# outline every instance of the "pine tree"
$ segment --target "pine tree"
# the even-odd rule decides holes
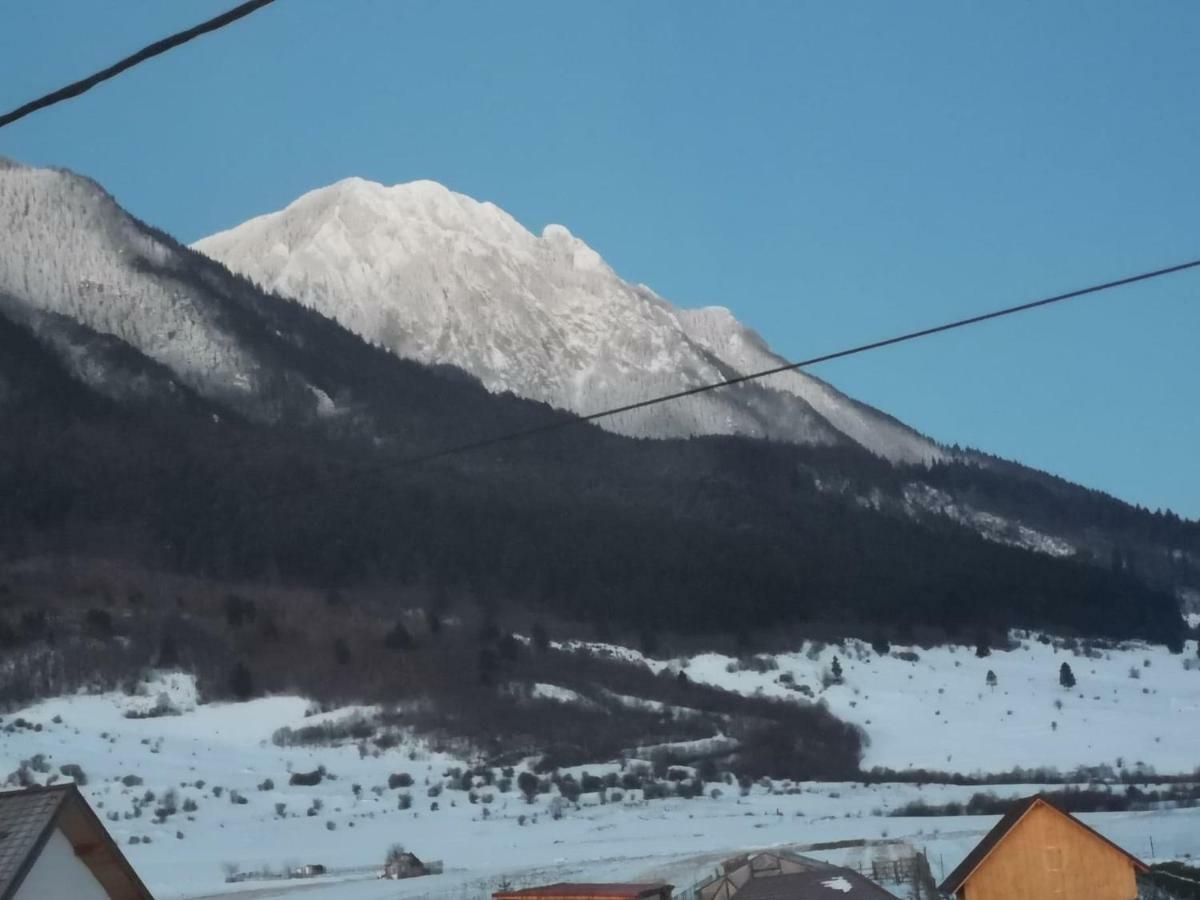
[[[237,700],[247,700],[254,694],[253,676],[246,664],[240,660],[231,671],[230,684],[231,692]]]
[[[1060,668],[1059,679],[1060,685],[1067,689],[1073,688],[1076,684],[1076,680],[1071,668],[1067,662],[1063,662]]]
[[[403,623],[399,622],[385,635],[384,642],[385,647],[392,649],[409,649],[413,644],[412,636]]]
[[[986,682],[989,688],[995,689],[997,683],[997,677],[993,670],[989,669],[986,675]]]
[[[838,657],[834,656],[831,668],[831,672],[834,683],[839,684],[843,683],[843,671]]]
[[[975,653],[978,658],[983,658],[989,656],[991,652],[988,638],[986,634],[981,634],[977,641]]]
[[[172,668],[178,666],[179,662],[177,647],[173,637],[169,634],[163,634],[160,641],[157,662],[158,668]]]
[[[520,653],[520,649],[521,645],[518,639],[511,633],[507,633],[502,636],[498,642],[497,647],[500,658],[504,661],[510,663],[516,661]]]

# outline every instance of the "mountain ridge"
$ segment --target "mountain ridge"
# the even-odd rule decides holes
[[[507,390],[581,415],[783,364],[762,339],[721,307],[680,310],[645,286],[622,281],[600,255],[562,225],[546,225],[539,238],[494,204],[477,201],[428,180],[387,187],[355,177],[306,193],[280,212],[266,214],[192,245],[269,290],[291,296],[398,355],[429,363],[450,363],[473,373],[492,391]],[[656,408],[621,414],[601,423],[619,433],[645,437],[684,437],[702,434],[739,434],[798,443],[835,444],[848,439],[894,462],[928,462],[947,458],[945,450],[899,421],[850,398],[809,374],[797,371]]]
[[[825,442],[767,441],[732,435],[638,441],[585,424],[416,467],[404,462],[449,447],[569,420],[571,414],[508,392],[496,394],[461,369],[400,358],[291,298],[270,293],[125,213],[94,182],[66,173],[9,166],[0,175],[0,339],[0,406],[13,439],[0,445],[0,489],[13,500],[0,513],[0,545],[15,559],[44,544],[79,554],[118,552],[141,564],[217,578],[285,578],[313,586],[380,580],[467,602],[467,598],[552,608],[567,618],[607,617],[622,627],[704,632],[814,620],[838,628],[1038,626],[1170,638],[1182,628],[1176,599],[1200,582],[1200,529],[1022,469],[953,459],[932,464],[891,463],[844,436]],[[728,324],[725,314],[705,311],[691,325]]]

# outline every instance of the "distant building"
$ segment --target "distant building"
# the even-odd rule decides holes
[[[99,819],[73,783],[60,786],[0,792],[0,900],[154,900]]]
[[[781,852],[762,852],[728,860],[722,867],[722,873],[697,889],[700,900],[813,900],[896,900],[895,896],[856,871],[807,857]]]
[[[641,884],[611,883],[558,883],[547,886],[507,891],[499,891],[492,894],[493,900],[671,900],[673,886],[665,883]]]
[[[326,867],[322,864],[308,864],[297,867],[291,871],[292,878],[308,878],[320,876],[326,874]]]
[[[385,864],[382,877],[390,879],[402,879],[425,876],[432,873],[430,868],[413,853],[405,851],[392,855]]]
[[[1137,874],[1148,872],[1148,866],[1041,795],[1019,801],[983,839],[941,885],[942,892],[962,900],[1132,900],[1138,897]]]

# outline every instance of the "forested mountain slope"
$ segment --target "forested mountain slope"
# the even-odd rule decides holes
[[[1004,494],[1001,470],[952,461],[935,466],[894,464],[847,439],[792,445],[725,435],[681,440],[635,440],[584,425],[414,466],[403,460],[464,441],[563,420],[570,414],[507,394],[495,394],[460,370],[405,361],[293,301],[269,294],[126,215],[98,186],[75,175],[9,166],[0,171],[0,337],[4,343],[0,395],[6,438],[0,446],[0,542],[9,561],[44,553],[115,556],[168,571],[225,579],[281,581],[325,588],[362,584],[419,585],[440,602],[536,607],[567,619],[604,622],[610,628],[701,634],[755,633],[791,622],[860,631],[928,625],[965,636],[1019,625],[1176,641],[1183,628],[1174,591],[1194,575],[1198,526],[1137,511],[1104,497],[1081,507],[1086,492],[1044,480],[1024,485],[1020,511],[1078,524],[1095,509],[1120,511],[1096,538],[1114,544],[1136,535],[1163,570],[1077,553],[1029,552],[1030,535],[990,520],[985,538],[974,505]]]

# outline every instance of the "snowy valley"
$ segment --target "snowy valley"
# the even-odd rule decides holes
[[[749,693],[792,695],[806,684],[837,713],[861,724],[870,738],[865,766],[936,768],[967,775],[1008,772],[1013,783],[961,784],[870,782],[789,782],[776,779],[739,780],[718,769],[694,798],[625,787],[629,773],[655,767],[653,747],[541,774],[537,793],[527,800],[519,774],[536,769],[536,758],[493,767],[407,732],[397,741],[375,742],[375,706],[319,710],[300,696],[267,697],[240,703],[200,703],[190,676],[159,671],[130,694],[79,695],[44,701],[3,716],[0,769],[39,784],[62,777],[61,766],[82,765],[83,790],[159,898],[300,896],[332,900],[477,897],[501,886],[572,880],[667,879],[683,892],[709,875],[722,859],[750,848],[787,847],[861,869],[924,852],[935,876],[950,870],[995,820],[995,815],[937,815],[937,804],[965,804],[978,792],[1005,798],[1064,787],[1077,767],[1092,767],[1093,789],[1123,797],[1130,783],[1145,791],[1195,787],[1200,759],[1192,736],[1200,699],[1200,664],[1193,641],[1180,656],[1142,645],[1071,650],[1033,634],[1014,636],[1014,649],[981,657],[970,647],[894,647],[886,655],[854,642],[741,661],[712,654],[661,661],[616,646],[565,646],[563,652],[605,654]],[[1200,854],[1200,806],[1194,801],[1083,815],[1089,824],[1146,859],[1188,859]],[[376,879],[386,850],[398,842],[445,872],[400,883]],[[581,698],[547,684],[534,701],[549,710]],[[318,880],[278,880],[276,876],[313,862],[329,869]],[[664,781],[687,784],[701,769],[680,762]],[[292,742],[302,727],[341,736],[310,744]],[[1077,673],[1074,690],[1056,684],[1063,661]],[[838,656],[845,683],[821,686]],[[917,800],[935,808],[916,816],[909,810]],[[987,687],[987,671],[997,673],[996,687]]]
[[[956,453],[799,371],[598,426],[561,427],[576,413],[780,364],[765,342],[722,309],[684,310],[618,277],[592,249],[558,225],[534,235],[498,208],[423,182],[389,188],[350,178],[190,249],[131,217],[97,184],[68,172],[1,163],[0,188],[0,497],[0,775],[12,787],[74,777],[159,896],[181,900],[223,894],[325,898],[476,897],[503,883],[662,877],[686,892],[731,853],[784,844],[861,868],[926,854],[935,873],[948,871],[990,825],[1004,798],[1087,785],[1081,802],[1105,804],[1087,820],[1145,857],[1183,860],[1200,853],[1195,725],[1200,696],[1196,591],[1200,581],[1200,527],[983,454]],[[399,884],[375,878],[393,844],[444,864],[444,873]],[[527,429],[546,436],[441,458],[444,449]],[[277,877],[305,863],[327,866],[327,875],[305,884]]]

